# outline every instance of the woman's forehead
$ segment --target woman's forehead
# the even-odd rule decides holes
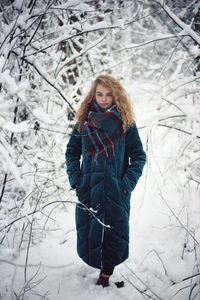
[[[99,84],[98,84],[96,88],[96,92],[111,92],[111,89],[103,85]]]

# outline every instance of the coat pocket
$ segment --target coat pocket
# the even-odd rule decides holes
[[[80,188],[82,180],[83,174],[81,173],[77,184],[76,187],[76,194],[78,197],[80,190]]]
[[[128,191],[124,185],[124,184],[120,178],[118,181],[118,183],[121,196],[121,199],[124,206],[125,210],[129,212],[130,210],[130,192],[128,192]]]

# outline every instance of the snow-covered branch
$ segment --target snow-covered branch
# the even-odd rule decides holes
[[[57,72],[57,75],[62,71],[64,67],[66,67],[75,59],[76,59],[86,53],[93,48],[100,44],[107,36],[110,32],[109,31],[107,32],[101,37],[94,42],[89,45],[88,46],[86,49],[84,49],[78,53],[76,53],[68,58],[68,59],[65,60],[64,65],[63,63]]]
[[[189,131],[189,130],[182,127],[179,128],[175,126],[171,126],[166,124],[163,124],[159,123],[158,126],[166,127],[172,129],[185,133],[189,135],[192,135],[199,139],[200,137],[200,136],[199,132],[191,131]]]
[[[0,228],[0,232],[11,226],[18,221],[38,213],[40,213],[47,207],[53,204],[58,204],[68,203],[75,204],[80,208],[78,209],[83,209],[87,211],[93,217],[103,226],[108,228],[112,227],[108,224],[104,224],[100,219],[95,216],[95,211],[93,211],[93,209],[87,207],[85,204],[78,201],[64,200],[60,200],[56,201],[53,201],[49,203],[46,204],[39,209],[34,209],[34,210],[23,215],[18,217],[11,221],[7,224],[1,227]]]
[[[178,16],[173,13],[169,7],[165,4],[163,3],[166,1],[160,0],[153,0],[156,2],[160,5],[168,16],[183,30],[177,35],[181,36],[186,35],[191,37],[196,43],[200,45],[200,36],[191,28],[191,24],[189,25],[183,22]]]
[[[179,36],[171,34],[167,35],[160,34],[160,35],[157,34],[155,38],[148,40],[138,44],[130,44],[125,46],[125,47],[118,49],[117,50],[112,53],[114,53],[119,51],[128,50],[141,47],[158,41],[166,40],[174,38],[179,38]],[[185,36],[185,34],[182,35]]]
[[[30,60],[32,59],[26,58],[25,57],[25,61],[32,66],[45,81],[57,91],[62,98],[68,105],[73,113],[75,113],[75,111],[73,107],[69,101],[66,98],[55,80],[54,83],[52,80],[42,67],[35,61]]]

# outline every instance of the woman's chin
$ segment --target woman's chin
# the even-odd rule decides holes
[[[110,108],[112,106],[110,105],[100,105],[101,108],[106,109]]]

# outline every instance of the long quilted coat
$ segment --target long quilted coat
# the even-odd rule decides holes
[[[76,206],[77,249],[79,255],[85,263],[93,267],[101,269],[103,266],[111,268],[121,263],[128,257],[129,235],[130,196],[139,178],[142,174],[143,167],[146,161],[146,157],[138,132],[136,125],[126,130],[124,136],[120,141],[115,151],[115,156],[104,158],[99,156],[96,162],[90,158],[84,155],[83,142],[80,134],[75,128],[68,143],[65,156],[66,156],[67,173],[71,187],[76,189],[77,197],[82,204]],[[89,213],[86,207],[93,211],[93,215]]]

